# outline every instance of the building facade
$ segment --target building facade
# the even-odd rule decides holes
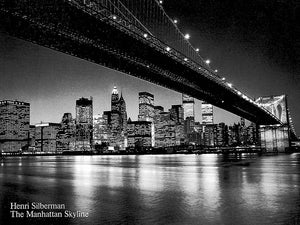
[[[29,145],[30,131],[29,133],[30,127],[30,105],[29,103],[18,101],[4,100],[0,102],[0,150],[3,152],[15,152],[24,150],[28,149]]]
[[[137,149],[135,150],[139,150],[143,148],[148,148],[152,147],[152,134],[153,136],[152,129],[152,122],[148,121],[132,121],[128,120],[127,128],[128,140],[128,147],[131,147]]]
[[[75,121],[72,117],[72,114],[70,113],[64,113],[60,125],[61,125],[59,130],[57,134],[56,147],[58,152],[68,151],[75,150],[75,138],[76,130]]]
[[[184,114],[183,112],[184,116],[184,120],[188,117],[193,117],[194,119],[195,115],[194,111],[194,107],[195,101],[194,103],[194,98],[188,95],[184,94],[182,94],[182,103]]]
[[[218,147],[222,147],[226,146],[228,141],[227,140],[227,133],[228,135],[227,129],[227,125],[226,127],[225,123],[219,123],[214,126],[214,146]]]
[[[175,125],[175,145],[180,145],[185,143],[184,128],[184,110],[182,106],[183,105],[172,105],[170,111],[169,109],[170,115],[171,122],[172,121],[174,121]]]
[[[140,92],[139,95],[139,111],[138,120],[141,121],[148,121],[153,122],[154,114],[154,95],[147,92]]]
[[[202,119],[202,123],[203,125],[210,124],[214,124],[213,115],[213,108],[212,104],[210,104],[206,102],[202,102],[201,107]]]
[[[93,137],[93,130],[92,132],[93,124],[93,100],[91,96],[90,99],[84,98],[80,98],[80,99],[76,101],[76,136],[75,149],[78,150],[91,150],[92,141]]]
[[[215,125],[213,124],[208,124],[204,126],[203,127],[204,131],[203,132],[204,145],[208,147],[213,147],[214,145],[214,129]]]
[[[57,144],[57,135],[61,127],[61,123],[41,123],[35,125],[36,129],[35,130],[35,150],[36,152],[47,153],[59,153],[57,147],[56,142]]]

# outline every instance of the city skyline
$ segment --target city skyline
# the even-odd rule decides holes
[[[8,153],[15,154],[18,152],[35,152],[56,154],[60,154],[66,151],[92,151],[93,149],[97,151],[102,151],[109,146],[109,150],[122,151],[151,151],[154,149],[160,151],[163,149],[170,152],[171,148],[176,152],[176,147],[197,146],[215,147],[236,146],[240,145],[252,147],[259,143],[257,129],[253,123],[245,127],[245,119],[241,118],[241,122],[232,126],[228,126],[223,123],[216,124],[206,121],[202,124],[194,120],[194,116],[188,116],[184,119],[184,111],[183,105],[173,105],[166,112],[162,106],[154,106],[154,97],[151,93],[145,92],[139,92],[139,113],[138,120],[134,121],[130,119],[127,120],[126,103],[122,95],[119,95],[117,88],[114,86],[111,96],[111,111],[104,111],[101,117],[93,115],[93,97],[76,99],[76,114],[73,120],[71,113],[64,113],[60,123],[55,123],[51,122],[32,125],[29,124],[30,111],[30,104],[25,102],[4,100],[0,102],[0,135],[0,147],[1,153]],[[280,147],[280,141],[275,147],[282,151],[285,148]],[[204,109],[204,116],[211,110]],[[264,143],[262,141],[262,146],[266,147]],[[213,116],[211,111],[210,116]]]

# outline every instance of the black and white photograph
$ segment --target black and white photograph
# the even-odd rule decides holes
[[[0,0],[0,225],[47,225],[217,225],[300,225],[300,13],[300,0],[45,0]]]

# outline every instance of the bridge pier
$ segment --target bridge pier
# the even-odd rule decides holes
[[[259,133],[261,148],[266,149],[266,152],[275,152],[273,153],[282,152],[286,152],[290,147],[290,138],[289,129],[288,125],[260,125],[259,128]]]

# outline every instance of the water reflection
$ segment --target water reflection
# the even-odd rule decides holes
[[[71,210],[77,210],[89,212],[89,217],[85,219],[72,220],[68,219],[63,222],[69,224],[199,224],[288,224],[297,220],[300,209],[299,195],[300,175],[300,154],[261,157],[246,154],[225,156],[217,155],[161,155],[127,156],[68,156],[24,158],[8,158],[0,165],[0,201],[2,208],[0,212],[0,220],[8,216],[8,206],[11,201],[24,202],[64,203]],[[37,225],[42,221],[35,220]]]

